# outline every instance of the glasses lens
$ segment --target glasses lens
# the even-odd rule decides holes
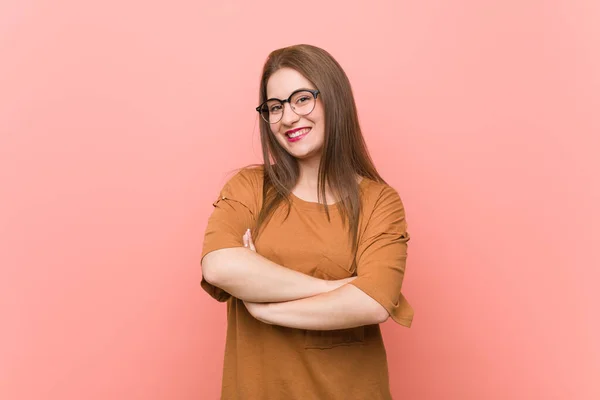
[[[306,115],[310,113],[314,109],[315,105],[315,99],[312,93],[307,91],[303,91],[297,93],[293,95],[291,101],[291,105],[294,111],[299,115]]]
[[[281,118],[283,114],[283,106],[281,102],[277,100],[271,100],[265,103],[264,103],[262,107],[260,112],[262,117],[266,122],[270,123],[274,123],[278,122]]]

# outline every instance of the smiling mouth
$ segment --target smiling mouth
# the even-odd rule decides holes
[[[311,129],[312,128],[305,128],[293,132],[291,133],[286,133],[286,136],[290,139],[295,139],[300,137],[308,133]]]

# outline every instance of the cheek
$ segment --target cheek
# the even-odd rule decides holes
[[[314,117],[314,121],[319,124],[322,125],[324,125],[325,121],[325,116],[323,111],[321,107],[320,109],[314,110],[317,111]]]
[[[315,110],[318,114],[319,116],[323,116],[324,114],[324,107],[322,103],[320,102],[318,102],[315,106]]]
[[[273,135],[278,136],[278,134],[280,129],[280,125],[278,124],[274,125],[272,125],[270,126],[270,130],[272,134]]]

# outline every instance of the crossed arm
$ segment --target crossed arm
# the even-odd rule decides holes
[[[244,235],[244,247],[220,249],[207,254],[202,261],[203,276],[206,281],[228,292],[233,296],[243,300],[249,312],[256,318],[264,323],[302,329],[321,330],[341,329],[384,322],[390,316],[385,308],[368,295],[356,287],[348,284],[355,277],[334,281],[322,280],[281,266],[257,254],[251,236]]]

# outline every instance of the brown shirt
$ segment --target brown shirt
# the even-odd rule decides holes
[[[303,400],[312,399],[370,399],[391,399],[385,350],[379,325],[371,325],[348,329],[324,331],[295,329],[262,323],[249,314],[242,301],[203,280],[201,286],[214,298],[227,304],[228,321],[222,387],[222,399],[262,400],[267,399]],[[401,293],[409,238],[403,204],[397,192],[390,186],[365,178],[360,183],[362,207],[359,229],[359,244],[356,254],[351,254],[351,246],[347,231],[335,206],[329,206],[330,223],[321,204],[305,201],[291,194],[292,208],[285,222],[287,207],[283,202],[254,242],[259,254],[283,266],[323,279],[339,279],[358,275],[351,283],[384,306],[394,321],[407,327],[411,325],[414,311]],[[263,168],[247,168],[240,171],[225,184],[215,202],[205,233],[202,256],[217,249],[243,246],[242,237],[248,226],[255,233],[256,218],[262,204]]]

